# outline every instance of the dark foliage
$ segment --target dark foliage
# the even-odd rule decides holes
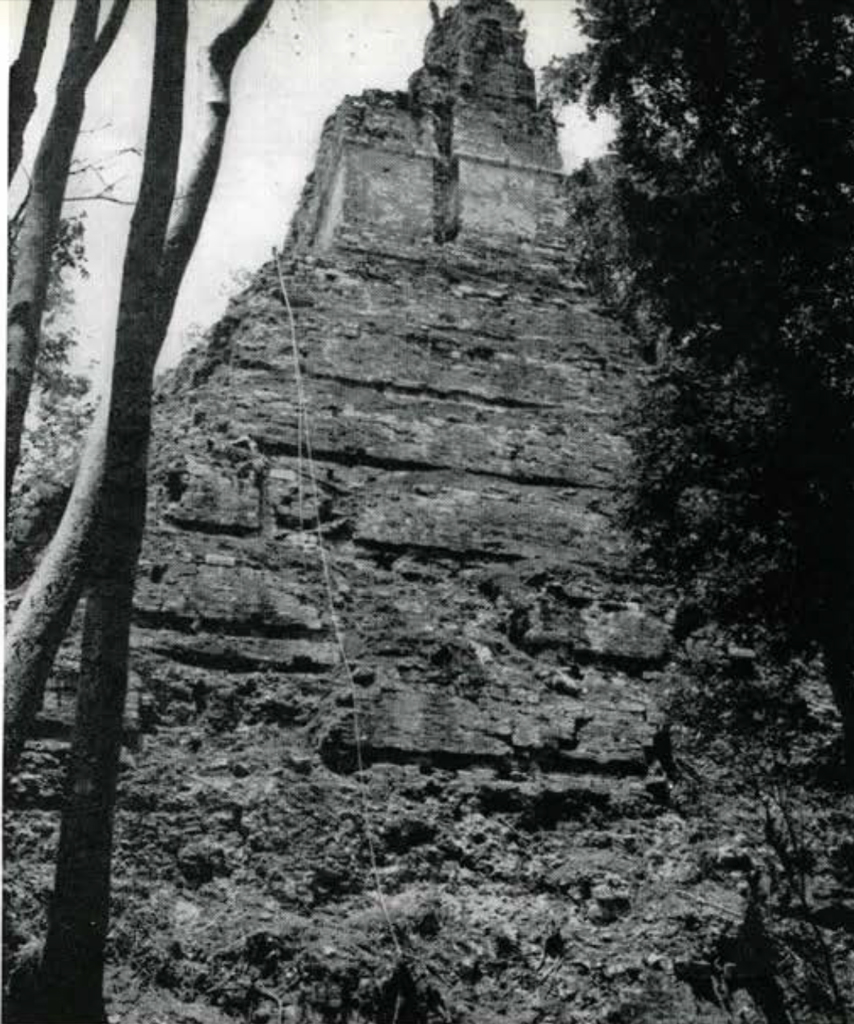
[[[840,708],[849,725],[848,747],[854,742],[854,235],[854,23],[848,3],[751,0],[688,5],[669,0],[583,0],[580,17],[591,46],[551,68],[551,88],[567,99],[585,95],[592,109],[607,108],[619,117],[615,147],[620,179],[611,191],[624,220],[633,287],[641,290],[670,339],[642,409],[638,434],[639,480],[631,521],[652,558],[718,618],[761,625],[781,650],[821,648]]]
[[[615,156],[606,156],[594,161],[586,161],[582,167],[571,175],[568,198],[571,229],[567,238],[567,249],[575,274],[588,285],[607,311],[618,318],[641,341],[643,354],[653,362],[660,342],[667,334],[665,326],[655,312],[650,296],[641,283],[633,242],[623,210],[624,201],[630,186],[630,178],[625,168]]]

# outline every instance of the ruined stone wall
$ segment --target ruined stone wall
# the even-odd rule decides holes
[[[316,171],[305,191],[289,235],[288,247],[313,246],[327,250],[340,234],[366,229],[380,231],[389,242],[424,243],[454,239],[459,235],[486,240],[553,245],[561,242],[566,227],[565,182],[561,173],[543,164],[524,164],[489,155],[483,146],[470,152],[451,149],[451,156],[443,157],[434,152],[432,135],[418,134],[414,119],[409,139],[352,134],[341,117],[332,118],[323,137]]]
[[[324,129],[315,171],[306,188],[289,235],[290,247],[329,249],[339,235],[374,229],[390,243],[423,243],[461,238],[550,245],[559,243],[565,228],[564,189],[554,123],[549,113],[537,107],[533,75],[523,60],[524,36],[512,5],[470,0],[438,19],[427,41],[424,67],[412,77],[408,93],[369,93],[345,101]]]
[[[374,681],[362,693],[367,759],[508,767],[530,758],[557,774],[595,768],[641,782],[649,766],[657,729],[640,681],[664,659],[668,635],[652,590],[632,574],[617,513],[629,454],[620,415],[631,401],[639,365],[628,340],[563,278],[560,263],[491,248],[482,255],[470,244],[387,248],[360,233],[327,256],[302,255],[289,264],[288,286],[296,320],[318,478],[319,503],[298,453],[297,399],[291,351],[276,272],[268,266],[231,312],[226,325],[228,355],[201,354],[181,369],[159,433],[150,519],[137,592],[136,652],[220,672],[328,673],[337,663],[309,521],[317,511],[348,596],[339,611],[358,662]],[[322,755],[337,770],[353,755],[347,712],[318,722]],[[431,658],[482,658],[480,695],[458,693]],[[541,660],[546,677],[570,667],[578,682],[567,690],[545,688],[533,666]],[[602,706],[581,736],[574,724],[592,703]],[[305,529],[300,532],[299,483]]]
[[[482,157],[459,157],[459,174],[460,208],[459,225],[461,242],[469,238],[513,240],[532,240],[541,245],[563,245],[566,237],[566,186],[562,174],[539,167],[520,167]]]
[[[382,93],[374,91],[359,97],[348,97],[324,126],[314,172],[307,181],[299,207],[291,222],[287,243],[288,248],[329,247],[342,226],[374,225],[387,234],[412,242],[429,241],[433,233],[433,166],[431,140],[419,130],[419,124],[409,115],[409,99],[406,93]]]
[[[567,273],[560,253],[566,222],[553,124],[538,109],[515,10],[504,0],[467,0],[437,21],[408,94],[369,93],[347,100],[326,125],[315,171],[292,224],[284,269],[300,355],[316,479],[308,469],[287,317],[276,267],[266,266],[217,327],[207,349],[184,361],[164,396],[153,460],[151,509],[136,593],[135,664],[174,717],[184,687],[228,688],[240,673],[261,679],[265,702],[279,690],[325,695],[301,737],[326,771],[345,779],[356,767],[353,724],[311,519],[318,516],[334,570],[334,601],[348,656],[358,677],[363,763],[481,772],[487,789],[502,778],[546,788],[568,807],[641,796],[667,745],[645,685],[667,658],[668,634],[661,597],[633,573],[618,513],[630,455],[622,420],[643,369],[630,340],[597,310]]]

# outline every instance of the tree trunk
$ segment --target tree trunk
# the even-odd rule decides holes
[[[38,565],[7,632],[4,671],[4,780],[15,771],[24,744],[31,732],[34,719],[42,705],[45,685],[81,594],[87,565],[91,560],[92,541],[97,521],[97,499],[102,481],[109,400],[104,396],[93,421],[72,491],[56,533]]]
[[[103,992],[104,951],[108,927],[113,820],[127,682],[128,649],[134,573],[144,521],[145,507],[147,436],[149,428],[150,394],[143,376],[132,396],[141,412],[127,431],[110,431],[103,465],[104,485],[101,490],[100,535],[91,593],[87,599],[77,705],[69,769],[69,786],[64,807],[54,889],[39,987],[45,998],[40,1018],[47,1022],[99,1024],[106,1020]],[[133,329],[120,339],[130,344]],[[180,0],[159,0],[177,7]]]
[[[82,658],[66,802],[63,812],[55,885],[39,983],[44,1003],[39,1009],[45,1022],[104,1022],[103,980],[104,952],[109,916],[109,886],[114,806],[127,680],[128,649],[133,578],[145,516],[146,461],[151,409],[151,384],[158,345],[153,335],[159,323],[157,279],[174,194],[181,138],[188,0],[157,0],[155,58],[143,175],[126,249],[103,465],[96,497],[99,530],[89,580],[92,587],[85,614]]]
[[[240,14],[232,24],[217,36],[208,51],[208,95],[205,107],[205,123],[200,146],[189,173],[183,183],[173,209],[164,255],[161,289],[166,301],[164,333],[168,326],[183,276],[197,241],[218,174],[230,111],[230,95],[231,77],[237,60],[245,47],[260,29],[272,6],[273,0],[247,0]]]
[[[130,0],[116,0],[100,35],[96,37],[100,0],[77,0],[65,59],[56,92],[56,101],[35,160],[24,219],[17,241],[17,255],[8,297],[7,320],[6,477],[7,504],[20,456],[21,437],[34,374],[50,271],[52,246],[57,233],[70,165],[85,110],[85,93],[88,83],[108,51],[121,25]]]
[[[23,137],[37,101],[35,88],[47,39],[54,0],[30,0],[24,34],[19,53],[9,72],[8,147],[8,183],[10,184],[20,163],[23,147]]]

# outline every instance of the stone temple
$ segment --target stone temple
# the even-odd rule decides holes
[[[705,935],[704,910],[674,897],[668,857],[679,826],[657,807],[667,789],[668,740],[654,707],[655,681],[668,653],[663,598],[632,567],[619,513],[631,457],[623,423],[644,368],[637,344],[600,312],[565,264],[566,190],[552,116],[537,100],[519,13],[508,0],[461,0],[435,19],[408,91],[348,97],[330,118],[279,259],[266,265],[159,391],[151,458],[148,526],[136,587],[129,730],[134,742],[123,777],[116,849],[117,929],[140,935],[136,961],[156,960],[153,976],[170,998],[203,1001],[204,1019],[275,1020],[259,989],[280,991],[288,1020],[486,1022],[729,1019],[712,1010],[696,1018],[690,987],[659,966],[686,952],[679,914],[693,913]],[[42,720],[47,739],[29,755],[33,772],[59,771],[63,744],[50,739],[69,706],[54,692]],[[650,1000],[652,1017],[606,1015],[635,997]],[[50,794],[27,790],[25,772],[18,806],[51,809]],[[412,959],[398,960],[385,913]],[[120,969],[111,990],[121,1000]]]
[[[657,737],[643,679],[665,656],[666,632],[641,581],[633,579],[617,514],[630,452],[621,428],[640,369],[636,346],[582,294],[563,266],[566,195],[552,116],[537,105],[533,74],[524,61],[520,15],[507,0],[465,0],[436,21],[408,92],[348,97],[325,125],[316,165],[291,224],[280,266],[268,265],[213,331],[208,348],[186,359],[166,391],[155,450],[148,541],[137,585],[139,676],[160,676],[151,658],[199,671],[214,690],[218,673],[261,672],[272,695],[309,677],[325,693],[344,679],[327,613],[315,523],[319,515],[349,656],[358,667],[366,759],[372,763],[486,770],[509,775],[535,765],[543,785],[604,794],[645,777]],[[322,762],[338,771],[352,765],[352,713],[346,706],[317,715],[313,733]],[[285,294],[293,312],[309,426],[302,430]],[[316,496],[304,445],[308,430],[316,469]]]

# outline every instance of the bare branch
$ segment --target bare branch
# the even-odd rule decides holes
[[[65,197],[64,203],[103,201],[119,205],[132,207],[136,205],[135,200],[126,200],[112,196],[107,192],[102,192],[89,195]]]
[[[92,173],[99,179],[104,186],[106,190],[112,190],[118,183],[120,179],[115,182],[109,182],[105,177],[101,168],[93,165],[91,169]]]
[[[101,124],[91,128],[80,129],[79,135],[88,135],[97,133],[113,126],[113,123],[110,119]]]
[[[68,176],[77,176],[89,173],[97,174],[104,181],[103,171],[126,155],[131,154],[141,157],[141,151],[135,146],[120,148],[110,155],[99,161],[93,160],[85,160],[79,157],[74,157]]]
[[[73,174],[92,174],[99,179],[103,186],[101,190],[90,195],[65,196],[63,202],[76,202],[98,200],[104,200],[125,205],[134,205],[134,200],[122,200],[112,194],[119,185],[127,179],[128,175],[123,175],[110,182],[105,176],[100,166],[96,164],[86,164],[68,173]]]

